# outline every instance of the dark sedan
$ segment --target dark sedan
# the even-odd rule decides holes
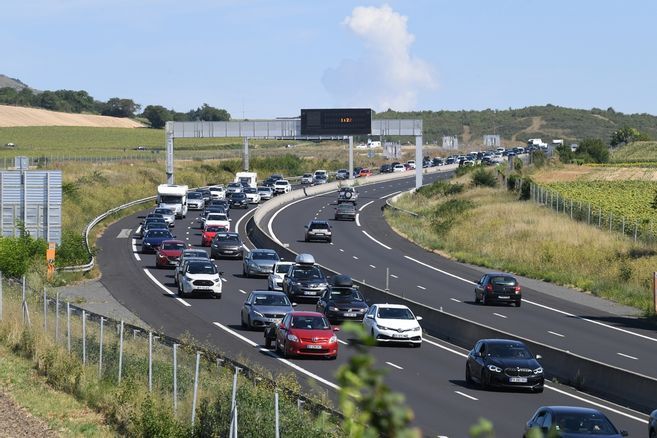
[[[346,321],[362,321],[366,312],[369,308],[360,292],[354,287],[351,277],[344,275],[336,275],[331,280],[329,288],[320,298],[316,306],[316,311],[324,314],[331,323]]]
[[[520,341],[500,339],[484,339],[478,341],[468,355],[466,363],[465,377],[467,383],[477,382],[485,389],[492,386],[510,388],[521,388],[530,389],[536,392],[542,392],[544,385],[544,373],[543,369],[537,360],[540,356],[534,357],[525,345]]]
[[[229,198],[229,204],[230,208],[241,208],[248,209],[248,201],[247,197],[245,193],[239,192],[241,193],[232,193]]]
[[[474,294],[476,303],[482,303],[485,305],[498,302],[509,303],[513,303],[519,308],[521,304],[521,288],[516,278],[509,274],[501,273],[487,273],[481,277],[479,281],[475,284]]]
[[[534,437],[533,430],[539,430],[538,436],[548,437],[557,436],[555,437],[572,438],[590,436],[609,438],[618,438],[628,436],[627,431],[619,431],[605,415],[596,409],[583,407],[559,406],[543,406],[538,409],[526,425],[523,438]]]
[[[243,242],[242,242],[238,233],[234,233],[218,232],[213,239],[211,245],[211,257],[214,258],[229,257],[238,258],[242,258],[244,249]]]
[[[299,264],[297,263],[291,267],[289,272],[284,278],[282,287],[284,292],[292,299],[296,298],[311,298],[318,299],[326,290],[328,286],[326,278],[317,265]]]
[[[159,248],[163,241],[170,240],[175,238],[168,229],[168,226],[167,229],[155,229],[147,231],[143,238],[141,248],[142,253],[152,253],[156,252]]]
[[[649,423],[649,437],[652,438],[657,438],[657,410],[655,410],[650,414]]]
[[[342,203],[337,206],[335,211],[334,220],[348,220],[355,221],[356,215],[356,209],[354,205],[346,203]]]

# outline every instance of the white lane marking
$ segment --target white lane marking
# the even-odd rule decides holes
[[[329,242],[330,245],[334,245],[334,243],[333,242]]]
[[[191,233],[188,231],[185,233],[188,235]]]
[[[422,285],[417,285],[417,289],[418,288],[422,290],[426,290],[426,287],[420,286]]]
[[[552,331],[548,331],[548,333],[559,337],[565,337],[565,335]]]
[[[221,280],[224,282],[228,282],[228,280],[226,278],[222,277],[221,276]]]
[[[123,229],[118,233],[117,238],[129,238],[132,229]]]
[[[455,298],[451,298],[449,299],[455,302],[459,302],[459,303],[462,301]]]
[[[243,220],[251,214],[255,214],[255,212],[259,207],[260,206],[255,206],[257,207],[251,209],[245,214],[240,217],[237,221],[235,225],[234,230],[237,232],[239,232],[239,227],[242,220]]]
[[[244,290],[240,289],[239,288],[239,292],[243,294],[247,294],[246,293]]]
[[[384,199],[391,196],[401,193],[401,191],[395,191],[397,192],[393,192],[383,196],[378,199]]]
[[[356,260],[360,259],[356,256],[351,256]]]
[[[141,258],[138,252],[136,245],[136,239],[133,238],[132,241],[132,246],[133,254],[135,258],[137,261],[141,261]]]
[[[306,375],[334,389],[338,390],[339,386],[289,361],[280,357],[273,352],[265,348],[261,347],[255,342],[238,333],[218,322],[213,322],[214,325],[231,334],[245,342],[253,347],[257,347],[260,352],[264,353],[277,360]]]
[[[390,362],[384,362],[389,365],[390,365],[390,366],[400,370],[403,370],[403,367],[400,366]]]
[[[546,383],[544,386],[546,388],[552,390],[561,394],[610,411],[624,416],[646,424],[648,423],[648,421],[623,412],[615,409],[609,406],[586,399],[559,389],[555,387],[551,386]],[[423,342],[430,344],[464,358],[468,358],[468,354],[464,353],[443,345],[437,343],[426,338],[423,338]]]
[[[135,258],[137,261],[141,261],[141,258],[139,254],[138,253],[134,253]]]
[[[657,338],[655,338],[631,331],[586,318],[561,310],[528,300],[523,298],[522,302],[532,305],[564,315],[569,317],[578,319],[627,334],[631,335],[655,342],[657,342]],[[437,268],[408,256],[403,256],[407,259],[415,262],[428,268],[472,285],[477,284],[471,281]]]
[[[360,207],[358,211],[360,212],[361,211],[369,205],[373,203],[374,202],[373,200],[369,202]]]
[[[392,248],[388,246],[377,240],[369,234],[364,230],[362,230],[363,234],[364,234],[373,241],[383,247],[389,250],[393,249]]]
[[[501,318],[507,319],[507,316],[497,313],[494,313],[492,314]]]
[[[374,269],[376,269],[376,266],[371,264],[369,266]]]
[[[345,252],[343,251],[345,250],[340,248],[339,251],[341,252]]]
[[[342,340],[338,339],[338,342],[344,345],[348,345],[348,343]]]
[[[457,394],[472,400],[474,401],[478,401],[478,398],[471,396],[460,391],[453,391]]]
[[[359,219],[359,214],[356,214],[355,219],[356,224],[359,228],[361,225]]]
[[[638,358],[633,356],[628,355],[623,353],[618,352],[617,355],[621,355],[620,356],[635,360],[638,360]]]
[[[176,300],[177,300],[187,307],[191,307],[191,304],[188,303],[181,298],[175,296],[176,294],[170,290],[156,279],[149,271],[148,269],[144,268],[143,270],[145,273],[154,283],[168,294],[174,296]]]
[[[394,274],[390,274],[390,276],[396,279],[399,278],[398,276]]]

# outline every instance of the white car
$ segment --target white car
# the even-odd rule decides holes
[[[393,168],[393,172],[404,172],[406,169],[404,165],[402,164],[396,164]]]
[[[188,209],[193,210],[203,210],[205,206],[205,201],[201,192],[195,192],[189,192],[187,196],[187,203]]]
[[[225,199],[226,195],[226,190],[223,185],[219,185],[215,186],[212,186],[208,188],[210,192],[211,196],[211,199]]]
[[[418,322],[423,318],[419,316],[416,317],[408,307],[404,305],[390,304],[375,304],[370,307],[363,320],[363,326],[366,332],[372,336],[377,343],[405,343],[410,344],[415,347],[420,347],[422,342],[422,330]]]
[[[173,209],[162,207],[158,207],[152,212],[157,214],[161,214],[166,223],[171,227],[174,226],[175,218],[175,213]]]
[[[282,194],[287,193],[291,191],[291,186],[288,180],[282,179],[278,180],[274,183],[274,189],[275,193],[280,194]]]
[[[181,273],[178,284],[178,293],[182,296],[197,293],[208,293],[217,298],[221,298],[222,294],[222,286],[221,273],[211,261],[207,260],[191,260],[185,264],[184,271]]]
[[[243,188],[247,198],[247,202],[251,204],[257,204],[261,201],[261,197],[256,188],[251,187],[250,187]]]
[[[226,194],[229,194],[238,193],[242,192],[244,187],[240,182],[229,183],[226,189]]]
[[[301,180],[301,184],[312,184],[313,182],[313,174],[307,173],[306,173],[302,175]]]
[[[407,161],[407,163],[410,169],[414,169],[416,168],[416,164],[415,160],[411,160]]]
[[[293,265],[293,262],[277,262],[274,266],[273,271],[268,277],[268,290],[282,290],[282,285],[284,277],[289,271],[289,267]]]
[[[261,198],[261,200],[268,200],[272,198],[273,196],[273,190],[271,187],[263,186],[257,186],[257,191]]]
[[[209,213],[206,218],[203,224],[204,228],[209,226],[213,226],[224,227],[226,230],[226,232],[230,231],[230,225],[231,219],[228,218],[226,214],[222,213]]]

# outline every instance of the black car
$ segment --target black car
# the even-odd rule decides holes
[[[392,166],[389,164],[384,164],[380,166],[380,168],[379,172],[382,173],[392,173],[393,171]]]
[[[328,288],[320,298],[316,305],[316,311],[324,314],[331,323],[342,321],[362,321],[369,307],[366,303],[364,298],[353,284],[351,277],[344,275],[337,275],[332,277]]]
[[[468,355],[466,363],[465,378],[467,383],[478,382],[482,388],[497,387],[530,389],[536,392],[542,392],[544,385],[544,371],[537,359],[541,359],[541,355],[534,357],[527,347],[521,341],[501,339],[483,339],[478,341]]]
[[[484,305],[496,302],[512,303],[519,307],[521,306],[521,301],[522,297],[521,288],[516,278],[510,274],[494,272],[483,275],[475,285],[474,291],[475,297],[475,303],[483,303]]]
[[[298,299],[304,297],[317,299],[327,290],[328,283],[324,275],[317,265],[313,264],[307,264],[297,263],[291,267],[289,272],[284,278],[282,286],[283,290],[293,302],[295,297]]]
[[[230,196],[228,201],[231,208],[241,208],[248,209],[248,200],[245,193],[232,193]]]
[[[444,160],[441,158],[440,158],[437,157],[432,159],[432,166],[440,166],[444,165]]]
[[[283,175],[279,174],[273,174],[268,178],[270,179],[274,182],[281,179],[284,179]]]
[[[356,207],[352,204],[346,203],[342,203],[337,206],[335,211],[334,220],[350,220],[355,221],[356,213]]]
[[[232,232],[228,233],[224,232],[218,232],[213,239],[211,245],[211,257],[215,259],[225,257],[242,258],[244,250],[243,242],[242,242],[238,233]]]
[[[657,438],[657,410],[655,410],[651,412],[649,420],[649,437],[652,438]]]
[[[211,193],[209,189],[199,189],[198,191],[201,193],[203,198],[206,203],[210,201],[211,199]]]
[[[539,436],[550,437],[555,436],[568,438],[569,437],[577,437],[590,436],[610,438],[618,438],[628,436],[627,431],[619,431],[604,414],[597,410],[592,408],[565,406],[543,406],[538,409],[526,425],[523,438],[537,435],[530,434],[529,430],[536,429],[540,431]],[[649,436],[653,438],[654,434]]]

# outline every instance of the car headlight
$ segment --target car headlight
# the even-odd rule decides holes
[[[333,335],[329,340],[329,343],[336,343],[337,341],[337,336]]]
[[[498,373],[501,373],[502,371],[502,369],[501,368],[494,365],[488,365],[487,367],[490,371]]]
[[[540,367],[538,368],[534,370],[533,369],[533,374],[536,375],[543,374],[543,369],[544,368]]]
[[[287,340],[294,342],[298,342],[298,338],[297,336],[292,334],[288,334],[287,336]]]
[[[265,316],[261,313],[255,310],[253,310],[253,312],[256,316],[261,317],[265,318],[263,317]]]
[[[417,331],[421,331],[421,327],[419,326],[415,327],[411,330],[415,332]]]
[[[329,310],[335,312],[337,312],[339,309],[338,308],[333,306],[329,306]]]
[[[394,329],[385,326],[379,325],[377,324],[379,330],[392,330]]]

